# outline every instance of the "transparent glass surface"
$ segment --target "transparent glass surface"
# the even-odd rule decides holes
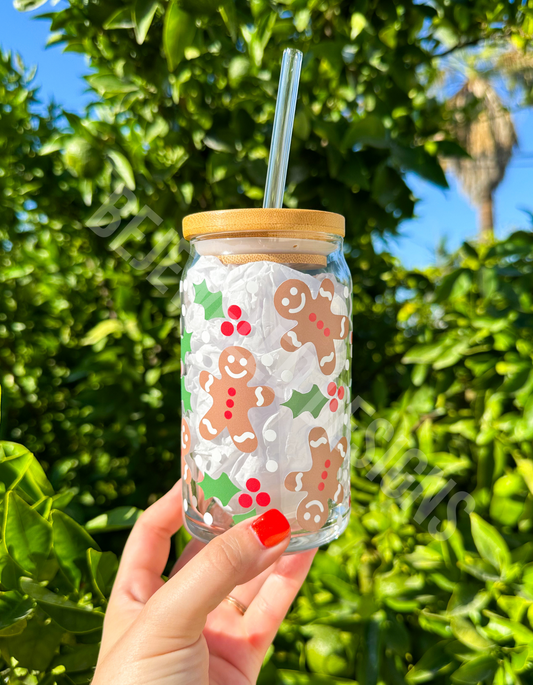
[[[275,236],[230,235],[195,238],[181,284],[182,306],[182,466],[185,524],[192,535],[206,542],[240,521],[275,507],[291,522],[292,538],[288,552],[314,548],[338,537],[348,523],[350,508],[350,438],[352,282],[343,254],[341,237],[323,234],[317,238],[285,232]]]

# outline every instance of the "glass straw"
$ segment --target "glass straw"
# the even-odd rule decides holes
[[[294,120],[303,54],[300,50],[289,48],[284,51],[283,55],[274,120],[263,206],[265,208],[282,208]]]

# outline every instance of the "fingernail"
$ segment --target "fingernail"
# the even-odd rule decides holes
[[[284,515],[276,509],[271,509],[255,520],[251,526],[263,546],[269,548],[278,544],[287,537],[290,532],[290,524]]]

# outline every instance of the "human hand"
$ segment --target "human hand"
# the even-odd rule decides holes
[[[314,556],[314,551],[281,557],[290,540],[289,523],[278,511],[272,510],[257,518],[244,521],[206,545],[194,539],[187,545],[166,583],[161,578],[170,550],[171,538],[183,524],[181,482],[145,511],[136,523],[127,541],[106,614],[102,645],[92,685],[250,685],[256,682],[265,654],[307,574]],[[223,600],[230,594],[248,609],[243,615],[235,605]]]

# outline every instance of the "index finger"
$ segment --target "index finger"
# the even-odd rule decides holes
[[[180,529],[183,523],[181,478],[172,489],[147,509],[136,522],[126,543],[120,564],[112,595],[125,594],[138,603],[145,604],[150,598],[165,582],[161,578],[169,557],[172,536]]]

